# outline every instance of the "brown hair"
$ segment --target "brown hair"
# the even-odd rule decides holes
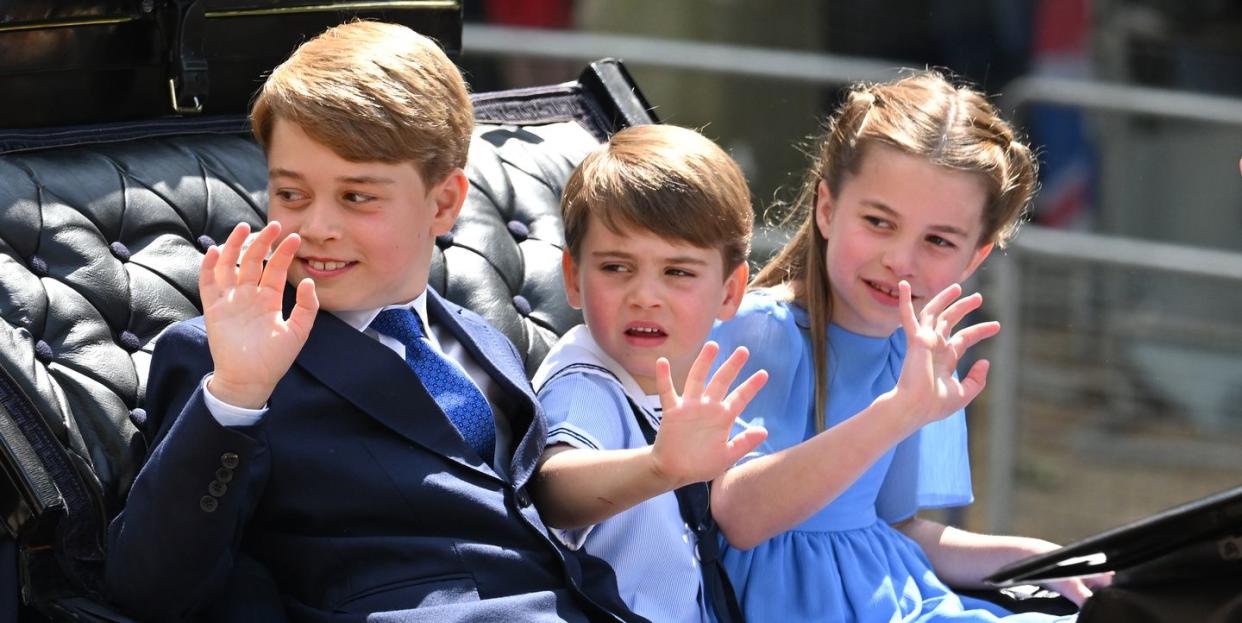
[[[567,249],[576,260],[592,216],[614,233],[621,233],[621,227],[639,228],[665,239],[682,241],[701,248],[720,247],[726,275],[746,260],[749,251],[754,215],[745,178],[735,161],[713,142],[695,131],[670,125],[643,125],[624,129],[614,135],[607,144],[586,157],[569,178],[562,196],[561,206]]]
[[[827,121],[825,134],[818,143],[789,218],[804,218],[795,236],[755,277],[750,287],[786,286],[791,296],[806,308],[810,319],[815,370],[826,369],[827,330],[831,315],[825,240],[815,225],[814,212],[819,182],[823,181],[834,199],[848,178],[858,173],[870,145],[885,144],[948,169],[976,173],[985,184],[987,198],[983,210],[983,227],[978,247],[994,243],[1002,247],[1015,235],[1037,186],[1037,166],[1030,149],[981,93],[967,86],[956,86],[936,71],[923,71],[883,84],[859,84],[851,88],[844,103]],[[824,430],[827,393],[827,376],[821,373],[816,380],[816,431]]]
[[[295,123],[314,140],[325,145],[344,159],[357,162],[414,163],[428,185],[440,182],[452,169],[464,167],[473,126],[472,106],[462,75],[434,41],[401,25],[359,21],[334,27],[301,45],[286,61],[273,70],[255,99],[251,115],[254,137],[267,150],[276,118]]]

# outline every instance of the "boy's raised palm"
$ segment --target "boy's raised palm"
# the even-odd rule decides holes
[[[287,320],[283,317],[282,304],[287,272],[301,240],[296,234],[289,235],[278,245],[264,267],[264,258],[281,231],[280,223],[272,222],[262,229],[243,253],[242,246],[249,232],[249,226],[243,222],[235,228],[222,247],[211,247],[204,257],[200,273],[199,287],[214,370],[209,386],[214,397],[236,407],[260,408],[292,364],[308,337],[318,306],[313,282],[307,278],[298,285],[295,307]]]
[[[959,299],[962,290],[959,284],[952,284],[934,297],[917,314],[913,308],[910,285],[902,280],[899,284],[899,305],[907,341],[907,351],[896,390],[903,403],[910,406],[909,412],[914,418],[910,423],[914,429],[943,418],[963,408],[977,397],[985,386],[989,362],[982,359],[974,363],[965,378],[959,379],[954,374],[961,358],[970,347],[998,333],[1001,327],[996,321],[972,325],[955,333],[954,328],[968,314],[982,306],[982,296],[978,293]]]
[[[729,387],[736,378],[749,355],[745,348],[737,348],[709,381],[708,374],[719,348],[715,342],[707,342],[691,367],[686,379],[683,393],[678,396],[672,382],[670,364],[664,357],[657,361],[657,383],[662,409],[661,424],[653,445],[652,454],[657,470],[680,486],[714,479],[738,461],[766,438],[768,432],[760,427],[749,428],[732,439],[728,437],[735,420],[767,380],[766,370],[757,372],[726,396]]]

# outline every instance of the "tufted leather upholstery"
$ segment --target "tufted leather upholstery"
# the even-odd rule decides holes
[[[263,223],[266,200],[266,168],[261,150],[245,135],[166,135],[141,139],[32,150],[0,156],[0,402],[0,461],[11,482],[0,481],[0,507],[8,530],[21,544],[29,589],[36,593],[69,587],[69,594],[94,591],[103,557],[104,527],[121,505],[147,449],[143,432],[159,428],[142,409],[147,369],[154,340],[169,324],[198,314],[197,269],[205,248],[226,236],[237,222]],[[577,84],[476,96],[479,124],[470,150],[468,200],[453,231],[437,240],[430,283],[445,296],[480,313],[511,338],[532,372],[560,334],[581,320],[578,313],[568,307],[560,279],[559,194],[573,166],[611,132],[625,125],[654,121],[618,63],[595,63]]]

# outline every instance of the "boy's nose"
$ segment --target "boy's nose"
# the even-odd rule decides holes
[[[657,306],[662,302],[658,290],[658,284],[649,280],[641,279],[634,279],[630,285],[627,292],[627,300],[630,305],[642,308],[649,308]]]
[[[297,231],[301,237],[310,241],[319,243],[337,238],[338,228],[332,213],[334,211],[329,207],[322,207],[312,204],[303,209]]]

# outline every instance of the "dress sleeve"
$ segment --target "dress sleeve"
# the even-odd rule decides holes
[[[735,317],[714,327],[711,338],[721,346],[716,363],[717,368],[737,347],[744,346],[749,350],[749,358],[737,378],[735,386],[759,370],[768,371],[768,380],[737,420],[731,434],[736,434],[748,427],[765,426],[769,437],[753,451],[744,457],[739,464],[764,455],[775,453],[802,442],[805,438],[809,421],[810,403],[814,393],[809,354],[792,309],[787,304],[760,294],[751,293],[747,295]]]
[[[548,425],[548,434],[546,445],[567,444],[574,447],[600,450],[638,447],[633,444],[646,445],[644,440],[633,438],[633,428],[625,423],[633,417],[630,406],[620,386],[611,380],[593,374],[573,373],[555,378],[541,389],[539,397]]]
[[[881,518],[890,523],[907,519],[923,508],[938,508],[967,505],[973,501],[965,412],[960,410],[947,418],[927,425],[899,444],[877,499],[877,512]]]

